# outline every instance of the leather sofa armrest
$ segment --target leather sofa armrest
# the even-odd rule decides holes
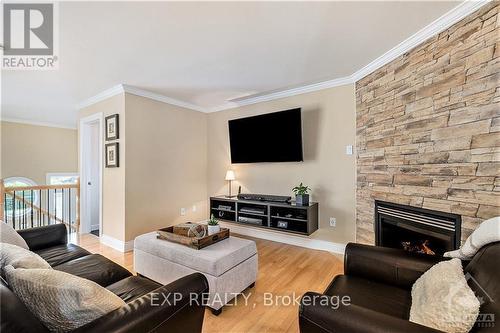
[[[25,240],[29,247],[32,251],[46,248],[58,245],[62,245],[67,243],[67,232],[66,225],[62,224],[55,224],[51,225],[21,230],[18,231],[19,235]]]
[[[362,333],[434,333],[443,332],[411,322],[407,320],[391,316],[358,306],[353,304],[347,305],[340,304],[338,308],[326,304],[325,298],[330,298],[330,296],[309,292],[302,297],[299,312],[299,325],[301,333],[351,332]],[[317,302],[312,303],[312,301],[315,297]],[[320,299],[324,299],[323,304],[320,303]]]
[[[73,332],[181,332],[201,332],[205,308],[203,304],[204,294],[208,292],[208,282],[204,275],[197,272],[172,282],[128,303],[124,306],[109,313],[79,328]]]
[[[349,243],[346,247],[344,259],[344,274],[349,275],[357,276],[406,288],[411,287],[413,284],[421,275],[435,264],[439,262],[448,259],[440,256],[433,256],[410,253],[406,251],[397,249],[365,245],[353,243]]]

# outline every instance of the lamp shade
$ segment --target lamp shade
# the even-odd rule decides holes
[[[233,170],[228,170],[226,173],[225,179],[226,181],[230,181],[235,180],[235,174]]]

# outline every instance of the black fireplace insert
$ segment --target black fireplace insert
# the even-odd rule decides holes
[[[375,201],[375,227],[376,245],[380,246],[404,249],[408,251],[432,255],[442,255],[447,251],[458,249],[460,245],[461,233],[461,217],[460,215],[403,205],[380,201]]]

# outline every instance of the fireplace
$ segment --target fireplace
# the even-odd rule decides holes
[[[433,255],[441,255],[445,252],[459,248],[461,236],[461,216],[459,215],[425,209],[379,201],[375,201],[375,227],[376,245],[380,246],[404,249],[408,251]]]

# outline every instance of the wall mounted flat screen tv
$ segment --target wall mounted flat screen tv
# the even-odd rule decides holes
[[[303,161],[302,135],[301,116],[301,108],[288,110],[232,120],[228,121],[230,144],[231,159],[232,163],[280,162]]]

